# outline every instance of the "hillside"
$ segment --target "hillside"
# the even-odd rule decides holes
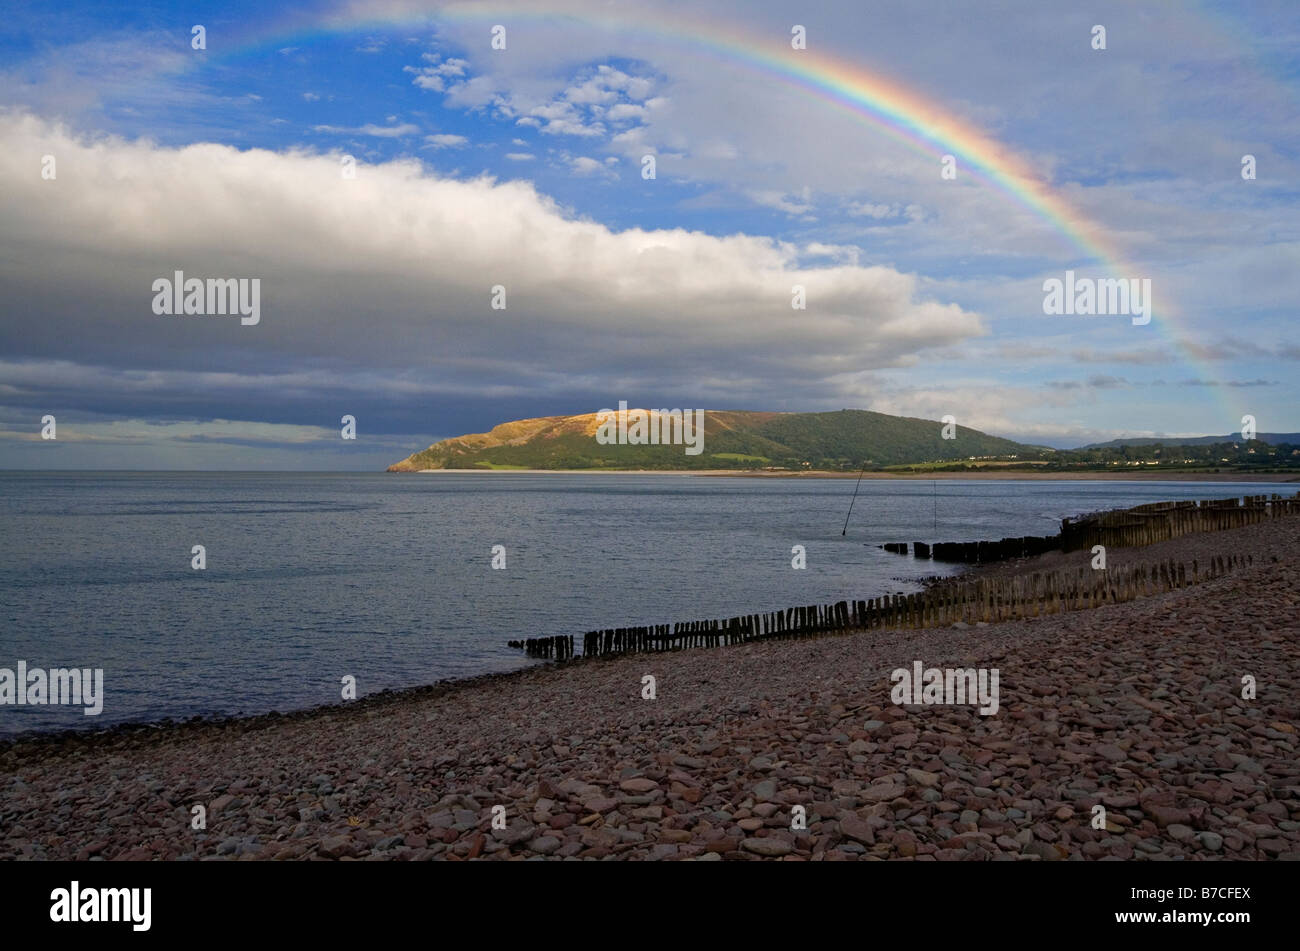
[[[975,459],[1014,462],[1037,461],[1053,457],[1053,450],[1027,445],[957,426],[954,439],[942,439],[942,422],[856,410],[819,413],[785,413],[738,411],[706,411],[702,453],[687,455],[682,445],[601,445],[596,438],[599,423],[596,414],[545,417],[502,423],[489,432],[446,439],[387,468],[391,472],[450,469],[532,468],[539,469],[850,469]]]
[[[1078,450],[1108,449],[1137,446],[1149,446],[1162,445],[1169,448],[1177,446],[1207,446],[1221,444],[1229,444],[1243,442],[1239,434],[1229,434],[1222,436],[1181,437],[1139,437],[1118,439],[1081,446]],[[1259,433],[1255,437],[1256,441],[1272,445],[1300,445],[1300,433]]]

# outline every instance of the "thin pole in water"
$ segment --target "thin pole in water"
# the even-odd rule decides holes
[[[932,480],[932,484],[934,503],[934,531],[937,532],[937,481]]]
[[[865,472],[866,465],[865,463],[859,475],[848,511],[842,532],[842,536],[846,535],[847,527],[852,510],[854,502],[860,486],[861,480]]]

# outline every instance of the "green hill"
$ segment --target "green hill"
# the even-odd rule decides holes
[[[487,432],[444,440],[387,468],[391,472],[448,469],[532,468],[537,469],[757,469],[761,468],[834,470],[979,460],[1020,463],[1046,460],[1056,455],[1052,450],[1027,445],[958,426],[953,439],[942,439],[942,422],[856,410],[820,413],[787,413],[732,411],[706,411],[702,452],[688,456],[681,445],[603,445],[595,439],[599,423],[595,414],[547,417],[504,423]]]

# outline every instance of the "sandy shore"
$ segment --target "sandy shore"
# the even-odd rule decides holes
[[[1208,583],[1131,603],[986,627],[893,631],[582,662],[380,697],[299,714],[0,744],[0,857],[104,859],[431,859],[559,857],[648,859],[976,860],[1300,858],[1300,775],[1296,723],[1300,707],[1300,518],[1109,553],[1113,562],[1250,553],[1253,566]],[[1000,710],[992,717],[958,705],[897,706],[890,701],[890,672],[919,660],[927,667],[989,667],[1000,671]],[[641,699],[645,674],[657,678],[657,699]],[[193,806],[206,807],[206,830],[191,829]],[[1257,698],[1241,698],[1245,675],[1257,679]],[[492,807],[504,806],[505,830],[492,829]],[[790,829],[797,806],[805,813],[807,829]],[[1092,828],[1097,804],[1105,806],[1105,828]]]

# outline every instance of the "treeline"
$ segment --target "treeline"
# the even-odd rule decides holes
[[[1272,445],[1256,440],[1207,444],[1171,444],[1161,443],[1090,448],[1062,451],[1050,462],[1051,467],[1104,466],[1154,464],[1171,467],[1300,468],[1300,446],[1289,444]]]

